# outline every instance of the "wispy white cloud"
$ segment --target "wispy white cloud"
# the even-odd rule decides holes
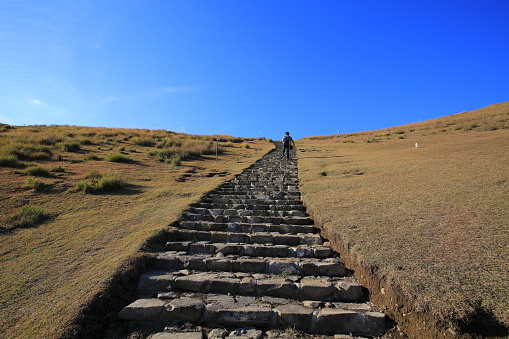
[[[35,104],[42,105],[42,103],[38,100],[37,99],[33,99],[33,101]]]

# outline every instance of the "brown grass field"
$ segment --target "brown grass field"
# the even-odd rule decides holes
[[[423,122],[381,130],[360,133],[306,138],[298,141],[299,157],[299,172],[303,199],[320,225],[340,239],[345,257],[354,258],[361,272],[369,272],[383,283],[372,293],[386,303],[387,312],[399,322],[413,313],[412,321],[421,323],[407,324],[408,334],[414,333],[416,337],[433,324],[423,324],[418,315],[429,314],[448,332],[439,336],[470,335],[485,336],[491,329],[491,335],[506,336],[509,323],[509,101],[481,109]],[[395,305],[395,299],[383,298],[388,288],[401,293],[410,305]]]
[[[0,338],[57,338],[73,330],[71,326],[93,299],[110,287],[114,275],[135,260],[142,245],[178,218],[184,209],[202,195],[250,165],[274,147],[272,143],[262,140],[246,140],[221,135],[219,162],[215,162],[215,147],[214,136],[195,136],[163,131],[76,127],[72,126],[35,126],[17,127],[0,124]]]

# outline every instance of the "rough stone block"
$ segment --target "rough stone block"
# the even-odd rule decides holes
[[[177,241],[173,242],[167,242],[165,248],[166,250],[171,251],[188,251],[189,247],[189,245],[193,242],[189,241]]]
[[[185,276],[181,276],[174,279],[174,280],[171,284],[172,289],[180,289],[188,291],[198,292],[202,290],[205,286],[208,281],[212,276],[208,274],[197,274],[195,275]]]
[[[137,287],[137,291],[139,295],[146,296],[152,296],[159,291],[166,291],[174,277],[174,275],[161,272],[153,272],[151,273],[143,274],[141,277]]]
[[[284,262],[286,261],[269,260],[268,263],[268,273],[273,274],[299,275],[301,275],[302,274],[300,266],[297,263],[289,261]]]
[[[280,235],[274,236],[274,243],[275,245],[279,245],[296,246],[300,244],[300,237],[296,235],[289,235],[283,234],[285,235]]]
[[[202,335],[201,331],[199,332],[176,332],[178,333],[172,332],[162,332],[154,334],[153,334],[146,339],[202,339]]]
[[[348,272],[341,263],[337,262],[307,262],[302,264],[303,274],[307,276],[320,276],[341,277],[346,276]]]
[[[302,331],[305,331],[309,329],[311,325],[314,310],[299,305],[289,304],[285,304],[287,305],[279,306],[276,308],[281,326],[284,327],[295,328]]]
[[[364,297],[363,293],[363,289],[362,285],[354,282],[347,281],[343,281],[336,285],[338,297],[339,301],[350,302],[358,302],[362,301]]]
[[[323,309],[318,313],[316,323],[313,330],[317,333],[331,334],[340,333],[351,333],[355,335],[368,336],[372,336],[374,337],[382,335],[385,330],[385,315],[377,312],[370,312],[364,313],[335,309]]]
[[[318,234],[308,234],[304,235],[301,235],[301,239],[300,244],[305,245],[322,245],[322,243],[323,243],[320,235]]]
[[[313,300],[323,300],[332,297],[334,290],[332,283],[326,279],[315,279],[312,278],[308,279],[302,279],[300,285],[300,296],[302,299]]]
[[[261,273],[264,273],[266,269],[266,261],[262,259],[237,259],[232,261],[232,270],[236,272]]]
[[[201,300],[192,298],[182,298],[178,299],[172,300],[169,304],[165,305],[163,312],[163,316],[168,319],[187,322],[197,322],[201,317],[205,308],[205,304]]]
[[[208,270],[217,271],[230,271],[231,269],[231,261],[228,259],[211,257],[213,258],[209,258],[205,259],[205,264],[208,269]]]
[[[248,235],[249,241],[250,243],[269,244],[274,244],[273,235],[265,233],[255,233],[257,234],[252,234]]]
[[[240,281],[240,279],[236,278],[229,278],[217,277],[219,278],[210,279],[209,281],[210,287],[210,291],[214,293],[222,293],[226,294],[229,293],[234,294],[238,293]]]
[[[165,304],[164,301],[157,299],[139,299],[134,302],[123,308],[119,313],[118,318],[123,320],[140,321],[150,321],[157,320],[159,315],[162,311]]]
[[[296,298],[298,291],[297,287],[294,282],[288,279],[282,278],[276,278],[274,279],[266,279],[257,281],[257,290],[260,295],[265,295],[278,297],[291,298]]]
[[[274,314],[273,310],[269,307],[255,306],[251,306],[239,308],[222,308],[210,307],[207,304],[204,316],[204,322],[210,324],[217,324],[227,326],[260,326],[267,327],[272,323]]]

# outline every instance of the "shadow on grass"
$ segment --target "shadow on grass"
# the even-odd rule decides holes
[[[462,325],[461,327],[464,333],[466,333],[482,337],[483,338],[505,338],[509,337],[509,328],[507,327],[497,319],[495,317],[493,313],[481,307],[478,307],[468,323]]]

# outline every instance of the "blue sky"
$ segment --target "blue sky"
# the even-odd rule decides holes
[[[198,134],[228,134],[236,136],[281,138],[285,131],[290,131],[294,138],[371,130],[421,121],[474,109],[509,100],[509,1],[501,0],[352,1],[342,0],[301,1],[297,0],[48,0],[42,1],[0,0],[0,122],[16,125],[47,124],[162,129]]]

